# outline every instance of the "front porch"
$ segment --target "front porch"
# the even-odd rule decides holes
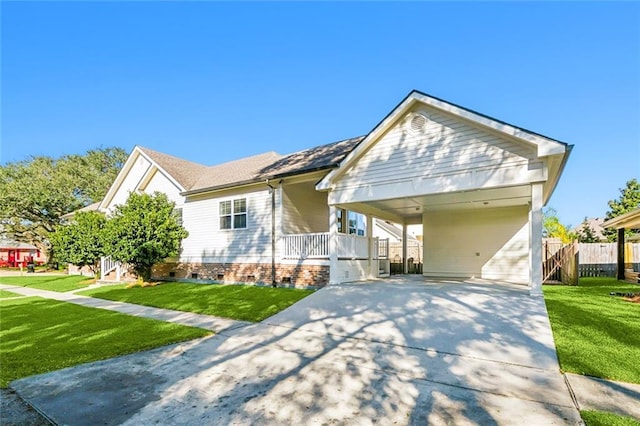
[[[362,236],[338,233],[322,232],[321,233],[287,234],[282,236],[281,245],[282,263],[287,264],[295,263],[316,262],[330,266],[331,282],[337,282],[338,276],[341,282],[384,277],[388,277],[390,273],[389,240],[368,236]]]

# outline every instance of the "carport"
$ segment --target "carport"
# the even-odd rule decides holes
[[[316,185],[316,190],[327,191],[330,210],[330,239],[338,234],[336,218],[338,209],[346,209],[365,214],[369,225],[374,217],[402,224],[406,243],[406,226],[412,224],[423,224],[423,275],[431,277],[481,278],[529,285],[531,294],[541,295],[542,273],[542,209],[552,194],[571,150],[572,146],[514,126],[414,90],[369,133],[341,164]],[[362,271],[372,271],[333,257],[330,273],[332,283],[342,282]],[[370,253],[369,262],[375,261]]]

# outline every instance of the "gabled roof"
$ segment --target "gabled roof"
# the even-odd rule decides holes
[[[417,104],[423,104],[473,123],[479,126],[499,132],[519,142],[535,147],[538,157],[553,156],[561,158],[554,167],[553,173],[550,177],[550,187],[546,192],[546,200],[551,195],[573,146],[547,137],[542,135],[460,106],[416,90],[412,90],[389,114],[380,121],[344,159],[339,166],[322,179],[315,187],[319,190],[327,190],[331,188],[332,182],[343,174],[363,156],[375,142],[403,116]]]
[[[186,160],[163,153],[144,147],[138,146],[139,149],[166,172],[172,176],[184,189],[191,188],[203,174],[207,171],[208,167],[204,165]]]
[[[7,249],[26,249],[33,250],[37,249],[37,247],[33,245],[27,243],[19,242],[12,240],[4,238],[0,238],[0,248]]]
[[[364,138],[357,137],[324,145],[282,156],[274,152],[270,152],[221,164],[207,168],[200,176],[193,186],[185,191],[183,195],[191,195],[206,192],[273,179],[277,179],[289,176],[307,173],[336,167],[353,148]]]
[[[185,194],[193,194],[249,183],[258,180],[262,170],[280,159],[280,155],[274,152],[268,152],[261,154],[236,160],[206,168],[195,183],[185,191]]]

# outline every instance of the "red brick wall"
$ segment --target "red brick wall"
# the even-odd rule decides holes
[[[182,279],[214,280],[226,283],[254,283],[271,284],[271,264],[247,263],[224,263],[164,263],[154,266],[152,276],[156,279],[167,279],[171,278]],[[281,285],[290,285],[303,288],[309,286],[322,287],[329,283],[329,266],[323,265],[294,265],[276,264],[276,284]],[[192,275],[197,273],[197,278]],[[175,274],[172,278],[171,272]]]

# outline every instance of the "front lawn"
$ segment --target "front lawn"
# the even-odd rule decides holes
[[[20,378],[80,364],[145,350],[181,341],[202,337],[211,333],[206,330],[150,319],[135,317],[111,311],[86,307],[37,297],[0,301],[0,311],[2,319],[0,331],[0,387],[6,387],[10,381]]]
[[[177,283],[166,283],[155,286],[127,288],[123,285],[102,287],[81,292],[81,294],[103,299],[126,302],[155,307],[191,312],[254,322],[258,322],[275,314],[295,303],[314,291],[308,290],[262,287],[247,285],[216,285]]]
[[[5,290],[0,290],[0,299],[4,298],[17,297],[22,295],[15,293]]]
[[[582,418],[587,426],[640,426],[640,423],[632,418],[599,411],[585,410],[580,412]]]
[[[560,363],[562,370],[580,374],[633,383],[640,383],[640,304],[628,302],[619,297],[610,296],[610,292],[633,293],[640,292],[640,286],[618,281],[614,278],[581,278],[578,286],[543,286],[544,294]]]
[[[77,275],[47,275],[41,276],[30,274],[23,276],[0,277],[0,284],[7,284],[25,287],[31,287],[39,289],[60,292],[65,292],[84,288],[95,282],[95,278]]]

